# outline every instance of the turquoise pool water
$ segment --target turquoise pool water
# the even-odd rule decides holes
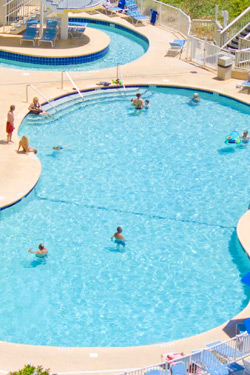
[[[48,65],[30,64],[16,61],[10,62],[12,61],[0,58],[0,67],[16,68],[20,69],[39,70],[51,70],[60,71],[64,70],[71,71],[89,71],[98,70],[115,66],[118,64],[123,65],[133,61],[142,56],[148,50],[148,43],[139,36],[137,36],[125,30],[121,30],[111,26],[91,23],[91,20],[87,20],[89,27],[98,29],[106,33],[110,38],[109,51],[103,58],[87,63],[76,65]]]
[[[249,260],[237,241],[235,230],[239,217],[248,209],[250,194],[249,173],[250,145],[243,147],[231,147],[224,144],[225,136],[235,129],[241,132],[250,124],[250,108],[231,100],[201,92],[201,104],[191,108],[187,103],[192,94],[190,90],[150,88],[142,96],[150,100],[151,108],[135,117],[130,103],[131,95],[97,100],[76,105],[70,113],[64,112],[62,117],[50,121],[29,115],[21,125],[19,135],[29,135],[31,145],[37,148],[43,167],[40,181],[31,194],[18,204],[1,212],[0,229],[2,236],[0,294],[0,339],[19,343],[64,346],[124,346],[152,344],[187,337],[212,328],[231,318],[247,304],[249,292],[239,280],[249,269]],[[115,248],[110,239],[118,225],[122,225],[124,236],[128,241],[124,250]],[[49,255],[46,260],[40,260],[27,252],[30,247],[36,248],[41,241],[49,248]],[[70,145],[61,152],[49,148],[57,144]]]

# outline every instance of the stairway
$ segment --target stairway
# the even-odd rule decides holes
[[[235,51],[239,49],[239,38],[248,39],[250,39],[250,24],[248,24],[243,30],[228,43],[226,47],[228,50],[229,48],[231,53],[235,53]]]

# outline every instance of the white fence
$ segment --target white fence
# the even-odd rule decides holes
[[[146,367],[123,373],[122,375],[167,375],[169,369],[173,363],[183,362],[188,373],[191,374],[209,373],[211,369],[215,375],[221,373],[222,366],[225,369],[229,368],[231,369],[232,364],[250,355],[250,336],[246,332],[244,333],[224,342],[218,342],[207,348],[196,351],[189,355],[178,358],[168,362],[163,362]],[[222,373],[230,373],[227,371]]]
[[[176,30],[185,35],[189,34],[191,26],[191,20],[189,16],[184,13],[181,9],[175,7],[157,0],[137,0],[137,4],[140,11],[146,16],[150,17],[151,11],[149,10],[153,9],[157,11],[159,15],[157,22],[159,24]]]
[[[235,56],[235,67],[243,69],[249,69],[250,67],[250,48],[236,51]]]
[[[190,60],[195,62],[200,65],[207,66],[214,69],[217,69],[218,58],[222,56],[232,56],[221,48],[210,43],[192,36],[188,36],[187,57]]]

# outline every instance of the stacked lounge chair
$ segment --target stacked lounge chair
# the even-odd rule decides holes
[[[126,3],[126,13],[131,17],[132,21],[136,21],[134,22],[136,23],[140,21],[147,20],[148,18],[140,13],[139,11],[136,3],[135,0],[126,0],[125,5]]]

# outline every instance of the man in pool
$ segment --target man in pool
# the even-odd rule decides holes
[[[141,110],[144,106],[144,102],[142,98],[141,99],[141,95],[142,94],[138,93],[137,92],[136,97],[135,99],[132,99],[132,103],[134,106],[136,110]]]
[[[248,132],[246,129],[241,136],[242,137],[240,137],[242,142],[244,143],[248,143],[249,139]]]
[[[46,256],[47,256],[48,252],[48,249],[44,247],[45,246],[41,243],[40,245],[39,243],[38,249],[40,250],[36,251],[32,251],[32,248],[29,249],[28,252],[36,255],[37,257],[42,258]]]
[[[112,242],[115,237],[115,241],[114,242],[118,245],[126,246],[125,245],[125,241],[126,241],[124,237],[121,233],[122,233],[122,227],[120,226],[117,227],[117,232],[115,233],[114,234],[111,238]]]

